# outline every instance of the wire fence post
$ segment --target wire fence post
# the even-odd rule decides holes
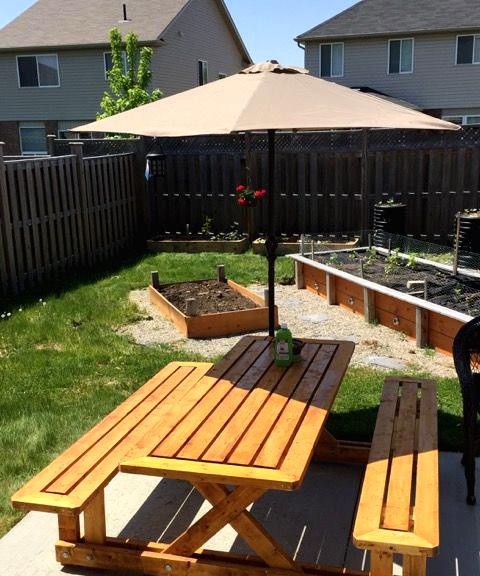
[[[458,272],[459,250],[460,250],[460,213],[456,213],[456,229],[454,247],[453,274],[455,276],[457,276]]]

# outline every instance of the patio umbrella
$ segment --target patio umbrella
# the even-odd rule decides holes
[[[213,82],[101,120],[78,127],[75,131],[88,132],[123,133],[155,137],[172,137],[221,134],[251,131],[266,131],[268,135],[269,169],[268,196],[268,232],[266,244],[268,263],[269,313],[269,335],[274,336],[274,275],[277,243],[274,216],[275,190],[275,131],[280,130],[314,130],[378,128],[456,130],[458,126],[376,97],[347,88],[312,76],[303,68],[281,65],[275,60],[251,66],[240,72],[220,81]]]

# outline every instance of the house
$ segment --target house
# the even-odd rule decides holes
[[[160,88],[166,96],[236,73],[252,62],[223,0],[67,0],[39,0],[0,31],[0,140],[6,142],[6,155],[46,153],[45,135],[51,133],[65,136],[70,128],[94,120],[103,94],[108,88],[106,73],[111,65],[111,56],[109,52],[109,31],[116,26],[123,35],[133,30],[138,36],[139,44],[152,47],[152,88]]]
[[[480,124],[480,2],[469,0],[362,0],[341,13],[300,35],[294,40],[305,49],[305,66],[313,74],[349,87],[375,92],[408,102],[431,114],[462,124]]]

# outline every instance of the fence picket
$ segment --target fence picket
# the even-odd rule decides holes
[[[16,284],[17,277],[14,262],[14,251],[12,237],[12,223],[8,187],[7,183],[6,170],[3,154],[3,148],[4,144],[0,142],[0,224],[2,224],[3,233],[0,229],[0,239],[2,239],[1,245],[3,249],[0,253],[0,289],[3,294],[7,294],[9,290],[11,284],[15,293],[17,291]]]
[[[135,187],[141,174],[133,167],[134,153],[117,154],[119,144],[109,144],[114,155],[83,158],[83,170],[71,155],[44,159],[6,161],[0,208],[1,235],[3,240],[0,268],[1,291],[19,291],[33,287],[42,281],[77,264],[88,265],[111,259],[123,252],[124,247],[133,245],[139,228]],[[412,133],[370,131],[369,136],[368,166],[364,200],[370,225],[374,203],[390,198],[407,203],[407,233],[436,241],[444,240],[453,233],[453,219],[455,211],[480,206],[480,132],[466,131],[460,136],[420,137]],[[275,211],[280,234],[341,232],[360,228],[361,133],[347,134],[279,134],[277,139],[276,180],[277,198]],[[186,224],[196,233],[207,216],[213,218],[215,230],[227,231],[236,219],[246,226],[244,212],[235,203],[235,186],[245,181],[245,137],[230,136],[187,139],[171,144],[165,139],[158,140],[160,149],[166,157],[166,174],[164,178],[153,178],[148,185],[153,235],[185,232]],[[252,134],[249,155],[251,185],[255,188],[268,186],[268,162],[264,135]],[[253,228],[264,235],[267,225],[267,202],[260,202],[253,214]],[[103,144],[84,142],[85,149],[99,150]],[[125,141],[124,148],[140,150],[138,143]],[[82,197],[81,178],[83,172],[87,209]]]

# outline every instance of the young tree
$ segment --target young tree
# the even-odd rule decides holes
[[[112,68],[107,74],[110,92],[105,92],[100,103],[101,112],[96,115],[98,120],[136,107],[157,100],[163,96],[161,90],[155,88],[152,92],[148,91],[152,78],[151,67],[152,49],[148,47],[139,48],[138,39],[135,33],[131,32],[126,35],[124,44],[120,31],[114,27],[110,32],[110,39],[112,62]],[[125,49],[125,61],[123,54]]]

